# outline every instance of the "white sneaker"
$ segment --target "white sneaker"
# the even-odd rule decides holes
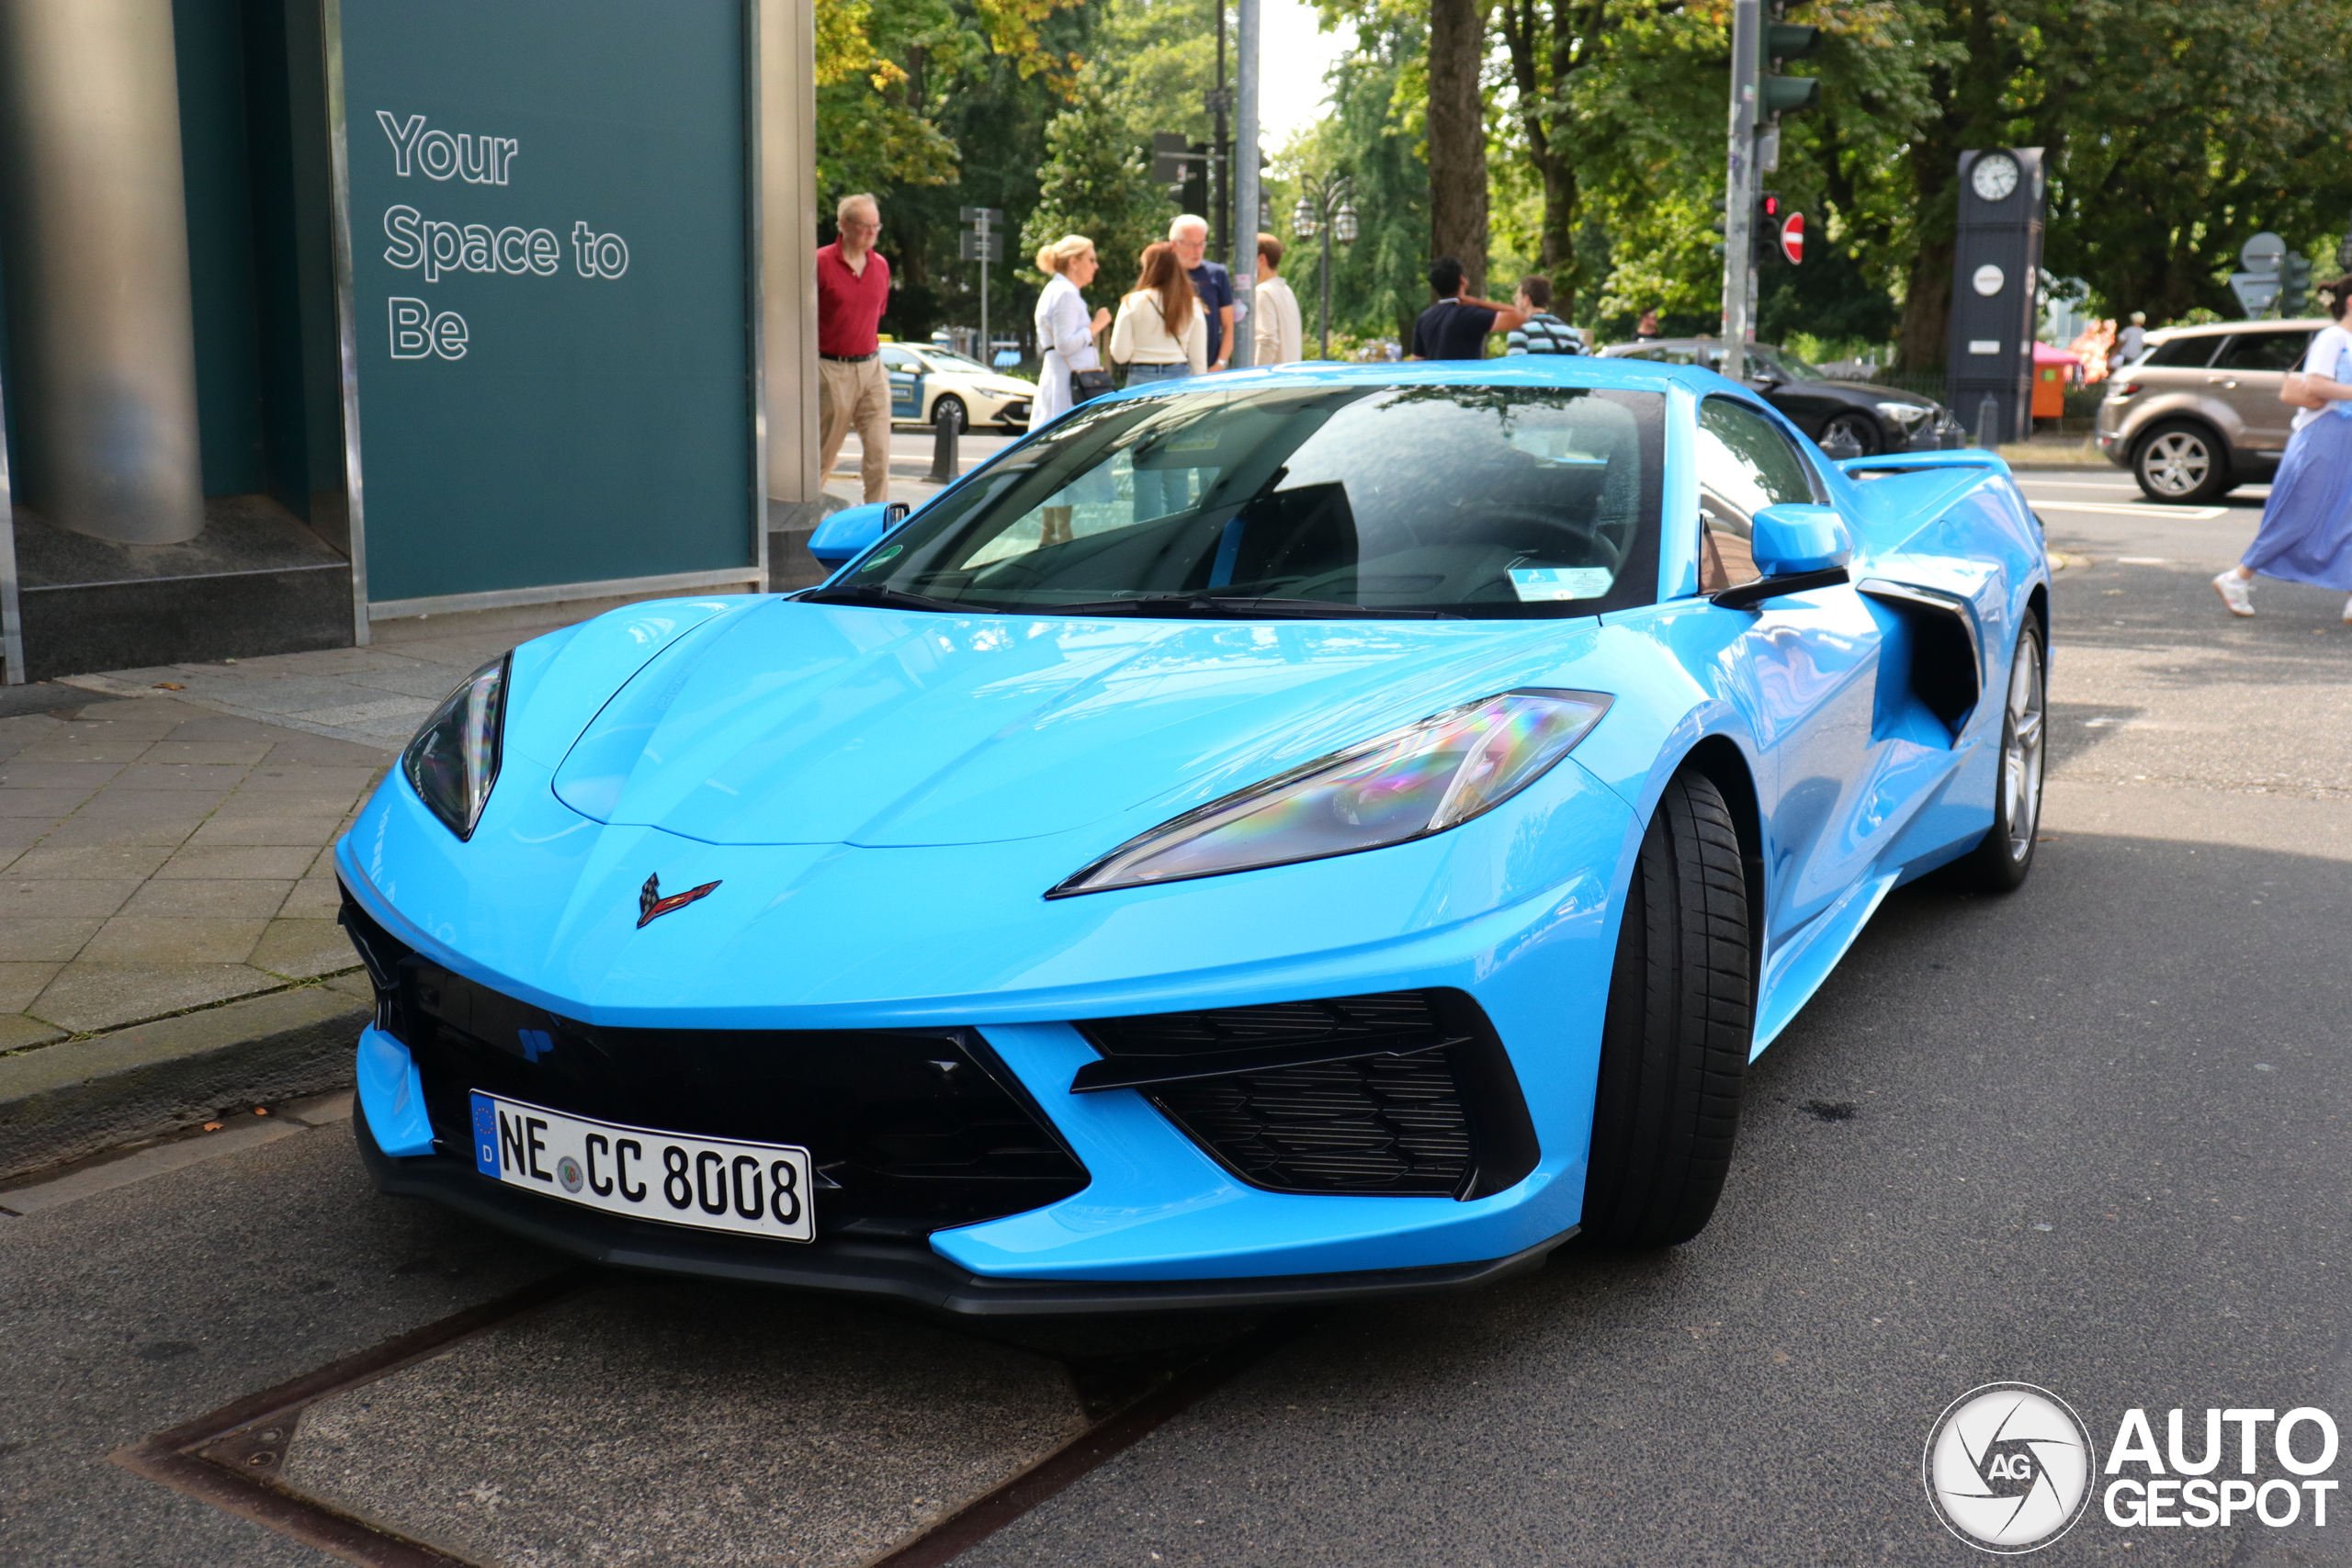
[[[2342,619],[2348,624],[2352,624],[2352,600],[2348,598],[2343,613]]]
[[[2240,616],[2251,616],[2256,613],[2252,604],[2249,581],[2241,577],[2233,570],[2224,570],[2211,581],[2230,614]],[[2347,604],[2347,618],[2352,618],[2352,604]]]

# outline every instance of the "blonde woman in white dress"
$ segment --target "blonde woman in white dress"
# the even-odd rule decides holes
[[[1102,368],[1093,338],[1113,321],[1108,309],[1097,309],[1090,318],[1080,289],[1092,281],[1100,265],[1091,239],[1070,234],[1038,250],[1035,259],[1038,270],[1049,276],[1034,312],[1036,340],[1043,351],[1038,394],[1033,405],[1030,429],[1036,429],[1074,407],[1070,380],[1072,371]]]

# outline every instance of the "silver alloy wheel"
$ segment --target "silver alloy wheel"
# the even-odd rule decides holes
[[[2188,431],[2175,430],[2161,434],[2149,443],[2141,458],[2141,469],[2152,488],[2165,496],[2187,496],[2202,485],[2212,467],[2212,456],[2206,441]]]
[[[2020,863],[2030,856],[2037,829],[2039,802],[2043,782],[2044,690],[2042,658],[2039,639],[2030,632],[2019,639],[2009,684],[2001,773],[2003,819],[2007,829],[2010,859]]]

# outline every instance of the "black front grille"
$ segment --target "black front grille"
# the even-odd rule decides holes
[[[1534,1168],[1537,1144],[1508,1057],[1476,1003],[1459,991],[1430,989],[1094,1021],[1079,1026],[1105,1059],[1080,1070],[1074,1091],[1136,1087],[1193,1139],[1238,1177],[1260,1188],[1289,1192],[1482,1196],[1513,1185]]]
[[[819,1230],[914,1235],[1042,1207],[1082,1190],[1088,1173],[1033,1110],[1026,1093],[972,1030],[732,1031],[611,1028],[564,1018],[479,985],[407,950],[348,898],[343,919],[378,985],[379,1024],[409,1047],[424,1086],[427,1111],[441,1147],[460,1154],[470,1146],[470,1091],[477,1089],[585,1116],[670,1132],[807,1146],[819,1175]]]

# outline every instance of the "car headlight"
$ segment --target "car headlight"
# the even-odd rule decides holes
[[[1449,829],[1487,812],[1531,784],[1569,752],[1607,712],[1613,698],[1591,692],[1532,688],[1510,691],[1467,704],[1278,774],[1172,819],[1128,841],[1049,891],[1049,897],[1193,878],[1332,856],[1400,843]]]
[[[1879,401],[1873,405],[1881,415],[1908,429],[1930,418],[1935,412],[1934,406],[1894,401]]]
[[[402,754],[402,771],[421,799],[461,840],[470,839],[500,770],[505,694],[511,656],[503,656],[468,677],[428,718]]]

